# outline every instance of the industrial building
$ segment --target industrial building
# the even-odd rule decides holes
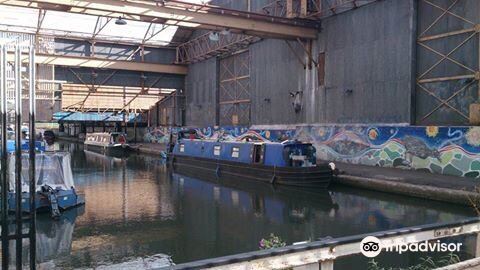
[[[36,125],[38,130],[53,130],[59,139],[82,144],[87,133],[125,132],[127,141],[140,153],[161,156],[173,136],[182,130],[194,130],[200,137],[219,141],[224,137],[233,140],[252,136],[264,142],[300,141],[312,144],[318,161],[334,162],[346,185],[380,191],[468,205],[480,174],[480,15],[480,1],[473,0],[0,0],[0,41],[35,46]],[[103,173],[120,164],[118,160],[101,161],[90,157],[90,162],[103,167]],[[167,208],[147,210],[153,213],[162,212],[162,220],[175,215],[170,201]],[[13,111],[15,84],[6,83],[8,106]],[[190,251],[179,261],[186,262],[207,257]],[[265,205],[252,199],[255,215],[265,214]],[[24,97],[22,109],[26,124],[29,113],[28,99]],[[128,207],[112,201],[112,208],[121,209],[127,217]],[[161,188],[162,199],[174,195]],[[333,264],[322,264],[321,269],[333,269]],[[150,169],[150,159],[139,167]],[[222,198],[213,187],[213,199]],[[328,259],[318,257],[314,269],[319,269],[318,262]],[[242,200],[232,194],[233,204]],[[124,166],[123,181],[129,178]],[[97,217],[88,213],[89,221]],[[29,96],[26,86],[22,95]],[[125,193],[128,188],[115,188]],[[80,168],[84,163],[74,160]],[[8,76],[16,72],[7,69]]]
[[[154,130],[168,127],[219,128],[239,127],[261,130],[290,130],[299,135],[307,136],[323,149],[320,155],[326,158],[350,163],[383,166],[406,167],[444,174],[478,177],[478,134],[479,113],[478,98],[478,42],[475,13],[477,2],[468,0],[451,3],[436,1],[246,1],[186,3],[175,1],[144,1],[137,9],[156,8],[146,17],[141,11],[127,12],[128,2],[114,11],[107,7],[93,6],[83,10],[73,7],[89,4],[81,2],[69,5],[61,1],[2,1],[2,36],[37,41],[38,84],[37,121],[66,123],[71,136],[86,132],[86,126],[102,128],[107,117],[99,116],[97,121],[79,121],[87,115],[62,119],[54,115],[61,112],[142,114],[140,137],[145,133],[148,140],[161,140]],[[469,154],[459,160],[429,160],[428,153],[454,151],[445,147],[452,140],[459,155]],[[410,134],[419,138],[400,143],[401,150],[384,158],[370,159],[365,154],[387,155],[384,147],[393,139],[400,141]],[[175,19],[163,12],[181,8],[183,13]],[[330,134],[329,138],[318,138],[318,128]],[[395,160],[412,152],[412,161]],[[424,147],[427,152],[408,151],[413,147]],[[398,136],[386,135],[393,128]],[[344,139],[332,139],[335,133]],[[433,132],[429,136],[426,126]]]

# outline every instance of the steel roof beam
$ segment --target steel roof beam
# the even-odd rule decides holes
[[[35,61],[38,64],[54,65],[70,67],[82,67],[93,68],[108,69],[121,70],[138,71],[171,74],[182,75],[187,75],[187,67],[182,65],[149,63],[145,62],[139,62],[120,60],[115,60],[99,58],[86,57],[68,56],[48,54],[36,54]],[[9,58],[13,59],[13,55],[9,55]]]
[[[210,29],[215,28],[224,29],[226,28],[239,31],[245,34],[252,35],[286,38],[298,38],[315,39],[317,36],[318,29],[311,26],[301,26],[299,22],[297,25],[295,21],[277,17],[265,18],[258,18],[253,15],[249,16],[242,13],[237,16],[233,13],[224,14],[220,14],[216,12],[208,12],[208,9],[196,10],[197,11],[177,7],[161,6],[152,1],[138,0],[121,1],[115,0],[32,0],[28,1],[12,0],[0,0],[0,4],[23,7],[67,12],[117,18],[121,16],[127,19],[133,20],[166,24],[174,24],[179,26],[205,28]]]

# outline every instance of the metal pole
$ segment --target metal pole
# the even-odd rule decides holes
[[[22,134],[21,130],[22,120],[22,99],[21,64],[21,49],[18,43],[15,48],[15,189],[16,207],[15,211],[16,215],[16,232],[17,236],[16,241],[16,269],[22,269],[22,238],[20,237],[22,234],[22,184],[21,180],[22,166]]]
[[[9,233],[8,224],[8,213],[7,198],[8,194],[7,169],[7,160],[8,156],[7,145],[7,100],[6,102],[7,94],[7,80],[6,76],[7,72],[7,49],[5,45],[0,45],[0,71],[1,75],[0,98],[0,107],[1,129],[0,149],[1,167],[0,179],[1,191],[1,214],[2,218],[1,227],[2,253],[2,269],[8,269],[9,257],[9,242],[8,237]]]
[[[29,129],[30,133],[29,144],[29,175],[30,213],[30,226],[29,230],[30,244],[30,269],[36,269],[36,212],[35,198],[36,190],[35,171],[36,167],[35,150],[35,142],[36,138],[35,127],[36,98],[35,94],[36,82],[35,84],[36,77],[35,54],[35,46],[31,45],[29,49],[29,110],[30,114],[29,121]]]

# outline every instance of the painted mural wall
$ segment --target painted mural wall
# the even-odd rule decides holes
[[[301,127],[296,130],[295,139],[313,142],[317,149],[317,159],[333,160],[355,164],[361,164],[374,166],[404,168],[457,176],[480,177],[480,127],[408,127],[386,126],[350,126],[346,127],[330,126],[317,127]]]
[[[480,127],[443,127],[431,126],[427,127],[413,126],[359,126],[352,125],[348,126],[299,126],[294,129],[251,129],[247,127],[214,127],[196,128],[197,132],[211,139],[234,140],[247,135],[256,137],[265,141],[282,141],[288,139],[295,139],[313,143],[317,150],[317,158],[324,160],[384,167],[391,167],[416,170],[450,175],[476,178],[480,178]],[[171,128],[153,128],[146,133],[145,138],[146,142],[167,143]]]

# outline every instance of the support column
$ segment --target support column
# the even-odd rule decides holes
[[[333,270],[334,266],[334,261],[332,260],[327,260],[329,261],[325,261],[321,262],[320,266],[320,270]]]
[[[306,46],[309,51],[305,51],[305,62],[308,63],[304,71],[305,81],[305,87],[303,95],[303,101],[305,113],[305,122],[309,124],[313,123],[318,122],[318,110],[319,103],[317,99],[317,93],[319,88],[318,81],[318,68],[312,60],[314,55],[318,55],[318,44],[317,40],[309,42],[309,46]]]
[[[476,258],[479,258],[480,256],[480,233],[477,233],[476,235],[476,239],[475,254],[474,254]]]
[[[293,270],[320,270],[320,264],[318,263],[312,263],[314,264],[302,265],[304,266],[293,267]],[[321,270],[323,270],[322,268]]]

